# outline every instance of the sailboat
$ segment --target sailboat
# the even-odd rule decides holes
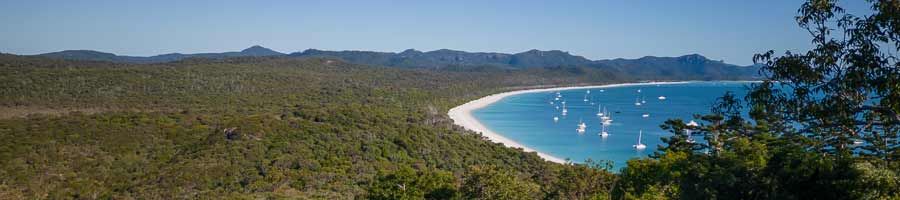
[[[560,113],[564,116],[567,115],[568,110],[567,110],[565,102],[563,102],[563,106],[562,113]]]
[[[558,116],[554,116],[553,118],[554,122],[558,122],[559,121],[559,117]]]
[[[641,96],[641,103],[643,104],[647,103],[646,102],[643,96]]]
[[[661,100],[666,100],[666,97],[664,96],[659,96],[658,99]]]
[[[578,125],[578,128],[575,130],[579,133],[584,133],[586,129],[587,126],[581,119]]]
[[[637,144],[633,145],[633,149],[634,148],[637,150],[642,150],[646,148],[646,145],[641,143],[642,135],[642,128],[639,133],[639,135],[638,139]]]
[[[601,110],[601,106],[599,104],[598,107],[598,113],[595,115],[600,116],[602,116],[600,117],[604,116],[604,112]]]
[[[602,127],[602,129],[600,133],[598,134],[602,137],[605,138],[609,136],[608,130],[608,126],[604,124]]]
[[[686,124],[688,126],[685,130],[687,137],[686,142],[690,143],[694,143],[695,141],[692,137],[691,130],[692,132],[692,129],[700,125],[696,122],[692,120],[690,122]]]
[[[634,106],[641,106],[642,104],[639,100],[639,98],[636,98],[636,100],[634,104],[636,105]]]

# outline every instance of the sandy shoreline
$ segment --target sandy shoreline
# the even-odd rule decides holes
[[[469,130],[480,133],[491,141],[503,144],[508,147],[516,148],[520,148],[527,152],[536,152],[542,158],[548,161],[559,163],[566,163],[565,159],[557,157],[541,152],[535,150],[519,143],[489,129],[479,121],[472,115],[472,111],[478,110],[509,96],[528,93],[546,92],[566,90],[579,89],[604,88],[644,85],[673,84],[679,84],[693,82],[691,81],[681,81],[679,82],[656,82],[634,83],[628,83],[586,86],[562,87],[553,88],[535,89],[520,90],[501,93],[491,95],[474,100],[453,108],[449,110],[448,114],[455,124],[463,127]]]

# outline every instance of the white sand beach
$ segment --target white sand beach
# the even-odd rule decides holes
[[[607,88],[628,86],[643,85],[674,84],[687,83],[691,81],[682,81],[680,82],[659,82],[629,83],[615,84],[588,86],[565,87],[521,90],[513,91],[490,95],[464,104],[453,108],[449,110],[448,114],[455,124],[463,127],[469,130],[480,133],[491,141],[503,144],[508,147],[516,148],[520,148],[527,152],[536,152],[539,156],[548,161],[559,163],[566,163],[565,159],[553,156],[530,148],[489,129],[479,121],[472,115],[473,111],[483,108],[504,98],[510,96],[527,93],[546,92],[577,89]]]

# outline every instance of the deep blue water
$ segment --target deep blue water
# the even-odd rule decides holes
[[[711,105],[727,91],[732,91],[739,97],[743,97],[746,93],[747,82],[690,82],[692,83],[630,86],[607,88],[582,89],[559,91],[567,104],[568,115],[564,116],[554,107],[561,104],[560,100],[550,104],[556,96],[556,92],[527,93],[508,97],[486,107],[473,112],[474,116],[491,130],[534,149],[561,158],[567,158],[575,162],[581,162],[587,159],[612,161],[615,171],[626,165],[627,159],[645,157],[655,151],[662,143],[659,138],[672,135],[659,127],[666,119],[679,118],[689,121],[694,114],[704,114],[709,113]],[[601,123],[597,114],[598,104],[606,107],[614,122],[609,126],[609,137],[600,137]],[[637,143],[638,133],[642,128],[643,132],[642,143],[648,146],[640,152],[631,146]],[[580,120],[588,125],[584,133],[580,134],[575,131]],[[642,96],[646,102],[640,106],[635,106],[635,101]],[[642,117],[643,113],[649,113],[649,118]],[[666,100],[659,100],[658,96],[665,96]],[[559,121],[554,122],[553,117],[559,117]],[[586,95],[589,101],[583,101]],[[696,138],[701,143],[703,138]]]

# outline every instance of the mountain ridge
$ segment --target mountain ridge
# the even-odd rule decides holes
[[[288,54],[275,51],[258,45],[254,45],[241,51],[235,52],[186,54],[174,53],[146,57],[117,55],[111,53],[89,50],[71,50],[35,55],[39,56],[63,59],[79,60],[102,61],[125,63],[158,63],[178,61],[190,58],[222,59],[233,57],[252,57],[269,56],[303,58],[322,58],[339,59],[350,63],[405,68],[436,69],[461,66],[489,66],[504,69],[522,69],[546,67],[578,67],[601,68],[618,73],[624,73],[649,77],[663,77],[671,75],[696,75],[701,79],[714,79],[718,77],[743,77],[747,79],[757,78],[758,66],[741,66],[709,59],[697,53],[674,57],[646,56],[634,59],[623,58],[592,60],[560,50],[541,50],[533,49],[519,53],[471,52],[447,49],[441,49],[430,51],[421,51],[413,49],[409,49],[399,52],[388,52],[353,50],[344,50],[336,51],[313,49],[308,49]]]

